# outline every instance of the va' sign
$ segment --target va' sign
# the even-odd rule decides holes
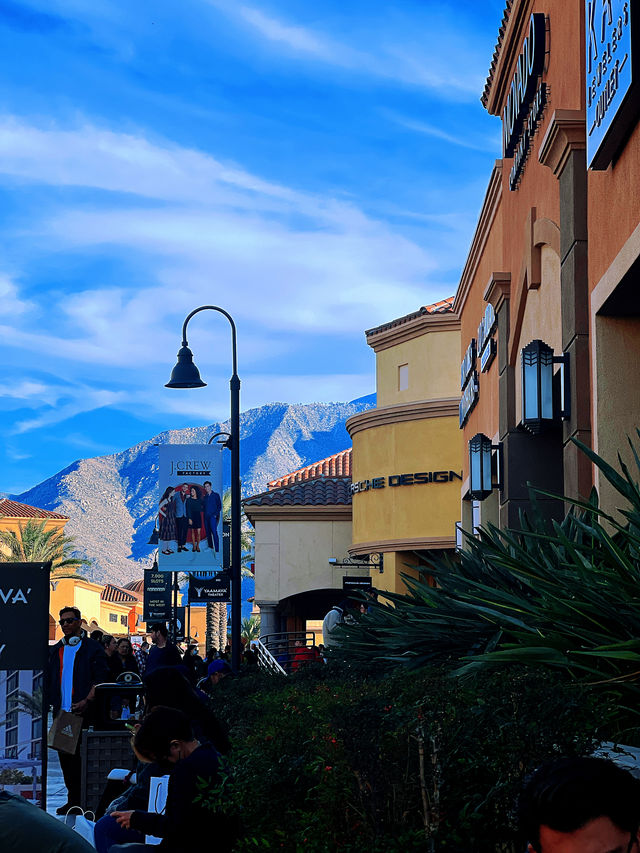
[[[158,564],[162,570],[182,570],[216,568],[221,569],[223,565],[222,526],[222,478],[221,449],[218,445],[164,445],[159,448],[159,470],[160,496],[158,510],[158,529],[159,533]]]
[[[0,669],[40,669],[44,667],[48,652],[50,563],[0,563]],[[29,640],[25,643],[25,629],[28,625]]]

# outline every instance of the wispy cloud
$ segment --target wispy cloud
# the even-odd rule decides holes
[[[477,97],[483,82],[482,72],[469,64],[469,52],[464,50],[462,34],[441,15],[432,15],[437,18],[431,27],[423,32],[419,44],[413,44],[414,32],[407,24],[399,28],[387,27],[384,18],[379,18],[375,26],[375,15],[371,16],[362,47],[348,43],[327,33],[267,14],[257,7],[240,4],[226,0],[208,0],[208,2],[228,16],[249,27],[263,39],[289,51],[295,56],[307,58],[348,70],[352,73],[394,80],[405,85],[427,88],[440,98]],[[452,61],[452,50],[456,53],[457,62]]]
[[[457,134],[447,132],[438,126],[406,117],[389,110],[382,110],[381,114],[398,125],[409,130],[434,138],[439,139],[453,145],[477,151],[495,152],[499,150],[499,134],[489,139],[480,138],[474,135],[469,135],[468,129]]]

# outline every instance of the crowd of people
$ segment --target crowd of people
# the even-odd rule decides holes
[[[76,607],[64,607],[58,620],[64,636],[50,650],[47,681],[54,717],[64,711],[81,717],[83,728],[100,725],[101,703],[96,700],[101,685],[138,683],[145,700],[137,706],[115,691],[107,704],[111,719],[130,720],[133,727],[131,779],[135,770],[135,784],[130,784],[116,798],[104,797],[95,827],[95,846],[100,853],[155,850],[186,851],[205,840],[204,824],[211,824],[212,816],[195,803],[199,778],[212,788],[219,784],[230,747],[227,731],[214,714],[212,700],[222,680],[231,674],[228,647],[219,654],[212,648],[203,660],[196,642],[182,649],[170,641],[165,623],[151,625],[150,641],[134,646],[129,638],[116,638],[105,634],[88,636],[81,626],[81,613]],[[79,739],[74,753],[58,750],[68,801],[56,811],[60,816],[81,803],[82,762]],[[151,779],[160,776],[169,776],[166,806],[162,815],[148,811]],[[218,850],[229,849],[237,829],[235,821],[221,814],[215,816]],[[159,847],[145,844],[147,833],[163,838]]]
[[[220,655],[212,651],[203,659],[195,642],[181,650],[169,640],[165,624],[154,624],[150,642],[134,648],[129,638],[91,637],[82,630],[80,610],[66,606],[59,614],[63,638],[51,648],[46,683],[55,716],[63,711],[80,717],[83,727],[98,723],[100,685],[128,676],[144,686],[144,697],[133,725],[131,768],[119,791],[105,788],[94,830],[94,844],[99,853],[149,853],[153,850],[181,853],[205,847],[215,837],[216,851],[231,851],[243,828],[238,817],[221,809],[231,747],[227,730],[215,714],[216,694],[232,672],[224,649]],[[640,853],[640,781],[610,761],[598,758],[565,758],[543,765],[526,781],[520,798],[518,818],[520,832],[528,853]],[[0,791],[0,838],[16,837],[14,849],[35,849],[33,839],[40,835],[58,846],[39,845],[37,849],[82,853],[91,849],[77,835],[72,842],[51,818],[34,809],[33,821],[24,820],[22,799]],[[75,753],[58,752],[69,799],[57,813],[61,814],[80,803],[81,757],[78,743]],[[159,812],[149,806],[153,778],[168,778],[165,808]],[[295,648],[290,668],[293,672],[310,661],[321,659],[321,654],[300,641]],[[328,620],[338,624],[348,610],[345,601]],[[148,834],[161,838],[159,846],[146,843]]]

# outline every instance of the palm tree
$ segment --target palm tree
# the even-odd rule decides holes
[[[260,634],[260,616],[252,616],[242,620],[241,631],[242,636],[250,643],[250,642],[259,638]]]
[[[25,525],[19,524],[19,532],[14,531],[0,530],[0,562],[52,562],[51,578],[80,577],[77,573],[80,568],[91,564],[90,560],[73,554],[75,540],[58,529],[45,529],[46,521],[28,520]]]
[[[207,603],[206,622],[206,646],[207,650],[214,646],[222,651],[227,643],[228,616],[226,603],[222,602]],[[254,537],[249,527],[245,514],[241,514],[241,577],[248,578],[253,577],[250,567],[253,553]],[[231,517],[231,492],[230,488],[224,492],[222,500],[222,516],[224,522],[229,522]]]

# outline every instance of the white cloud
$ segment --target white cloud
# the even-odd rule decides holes
[[[468,135],[468,130],[463,136],[449,133],[441,128],[428,123],[407,118],[391,111],[386,110],[381,113],[395,123],[409,130],[444,141],[451,144],[472,150],[494,152],[499,151],[499,137],[488,139],[478,139]]]
[[[32,306],[30,302],[20,298],[17,287],[10,277],[6,274],[0,273],[0,316],[4,315],[13,317],[24,313],[31,309]]]
[[[392,80],[407,85],[429,89],[433,93],[446,99],[477,97],[482,90],[486,68],[480,64],[470,61],[472,41],[465,38],[456,25],[451,25],[440,11],[431,12],[431,20],[426,22],[419,42],[415,43],[415,22],[386,20],[382,17],[369,16],[366,34],[351,33],[352,40],[361,39],[366,46],[362,49],[333,38],[325,33],[268,15],[256,7],[239,4],[230,0],[209,0],[210,5],[253,29],[262,39],[288,49],[294,53],[355,73]]]
[[[126,392],[115,392],[102,389],[94,389],[86,387],[74,389],[74,396],[51,409],[46,410],[35,417],[17,422],[12,430],[12,434],[22,434],[30,431],[62,422],[77,415],[124,402],[128,396]]]

